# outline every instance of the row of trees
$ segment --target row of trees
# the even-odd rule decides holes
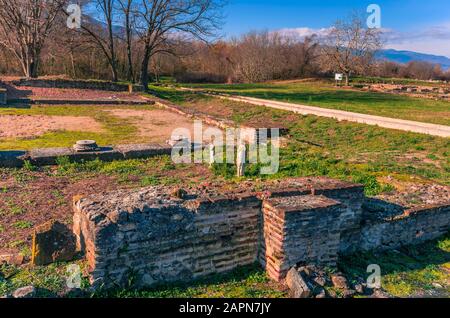
[[[450,70],[444,71],[440,65],[426,62],[422,61],[412,61],[405,64],[401,64],[393,62],[387,61],[382,61],[375,64],[370,74],[371,75],[380,77],[397,78],[406,78],[424,80],[441,80],[450,81]]]
[[[350,74],[427,79],[450,79],[450,74],[446,74],[437,66],[421,62],[413,62],[405,65],[375,60],[374,53],[382,47],[380,30],[365,28],[362,17],[354,15],[344,21],[338,21],[325,36],[312,36],[300,38],[278,32],[252,32],[227,41],[215,41],[222,20],[221,11],[223,0],[81,0],[84,15],[79,29],[68,29],[67,24],[67,0],[0,0],[0,73],[17,74],[19,69],[27,77],[54,74],[64,74],[76,78],[110,78],[114,81],[125,79],[133,82],[138,81],[146,87],[149,80],[149,73],[156,81],[163,75],[173,76],[182,81],[235,82],[256,82],[328,75],[335,72],[344,73],[347,84]]]
[[[134,64],[139,64],[139,80],[146,88],[148,81],[148,68],[153,57],[158,54],[174,54],[180,42],[196,39],[203,41],[213,38],[220,25],[222,0],[83,0],[81,4],[85,10],[80,28],[71,30],[66,25],[68,14],[64,11],[68,4],[68,0],[0,0],[0,43],[4,51],[4,55],[13,54],[21,68],[24,75],[28,77],[36,77],[41,69],[39,63],[44,59],[56,60],[55,52],[69,53],[72,57],[72,68],[76,68],[74,54],[81,48],[94,49],[101,52],[111,71],[111,77],[113,81],[119,80],[120,55],[126,52],[126,69],[127,79],[132,80],[136,78]],[[43,56],[44,47],[48,50],[47,55]],[[59,50],[51,50],[55,45]],[[94,59],[99,59],[98,54]]]

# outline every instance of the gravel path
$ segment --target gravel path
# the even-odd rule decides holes
[[[255,105],[260,105],[273,108],[296,112],[305,115],[315,115],[325,117],[334,118],[340,121],[347,121],[379,126],[381,127],[393,129],[413,132],[431,135],[443,137],[450,137],[450,126],[425,123],[413,121],[356,113],[310,106],[289,103],[262,99],[257,98],[226,95],[210,95],[212,96],[235,101],[244,102]]]

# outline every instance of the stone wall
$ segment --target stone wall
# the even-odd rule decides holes
[[[360,234],[356,241],[352,239],[353,250],[394,249],[404,245],[420,244],[426,241],[435,239],[447,233],[450,229],[450,204],[445,206],[431,206],[420,209],[408,210],[403,214],[391,219],[381,219],[369,221],[361,227]]]
[[[450,229],[450,204],[413,210],[386,219],[375,212],[364,210],[363,186],[324,178],[299,178],[282,181],[275,185],[266,186],[257,193],[252,191],[241,193],[239,189],[231,189],[225,196],[221,196],[209,189],[192,189],[181,198],[171,197],[171,190],[163,187],[152,187],[140,190],[122,191],[85,198],[74,203],[74,231],[78,239],[78,248],[86,253],[91,273],[91,281],[96,286],[124,286],[131,274],[139,287],[177,281],[188,281],[200,277],[227,271],[239,266],[259,262],[273,279],[282,281],[290,267],[299,264],[318,264],[335,265],[339,254],[362,250],[394,248],[404,245],[418,243],[439,237]]]
[[[7,103],[7,90],[3,88],[0,87],[0,105],[6,105]]]
[[[339,202],[322,196],[305,195],[299,196],[272,198],[265,200],[263,204],[263,222],[264,228],[263,232],[262,251],[260,261],[272,279],[279,280],[283,279],[291,267],[301,263],[310,264],[336,265],[339,249],[341,221],[336,221],[345,215],[345,206]]]
[[[116,195],[96,199],[102,201],[95,204],[91,201],[81,200],[75,204],[74,228],[79,248],[85,251],[91,272],[91,280],[94,286],[123,286],[128,281],[129,275],[133,274],[139,287],[176,281],[188,281],[199,277],[228,271],[239,266],[251,264],[257,261],[260,227],[260,218],[261,202],[254,196],[241,196],[232,198],[217,198],[213,200],[200,197],[185,201],[171,198],[155,187],[126,194],[115,201]]]
[[[0,167],[13,168],[22,167],[25,160],[36,166],[41,166],[56,165],[58,158],[66,157],[72,162],[79,162],[90,161],[98,159],[102,161],[108,161],[132,159],[143,159],[163,155],[170,155],[172,151],[172,146],[161,144],[129,144],[127,145],[119,145],[112,147],[101,147],[95,151],[77,152],[72,148],[67,147],[61,148],[38,148],[27,151],[0,151]]]
[[[14,85],[19,86],[50,88],[80,89],[88,89],[99,90],[125,92],[129,91],[129,85],[122,83],[115,83],[106,81],[86,80],[79,80],[57,79],[22,79],[13,82]],[[142,86],[137,85],[133,85],[133,91],[143,91]]]

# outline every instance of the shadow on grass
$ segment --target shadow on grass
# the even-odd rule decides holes
[[[213,275],[187,283],[182,282],[159,285],[149,289],[133,290],[133,287],[115,289],[99,292],[92,296],[96,298],[113,297],[125,298],[130,297],[145,297],[149,298],[170,297],[194,297],[207,296],[211,293],[220,292],[231,293],[232,297],[279,297],[284,295],[283,291],[273,289],[273,285],[267,277],[260,265],[256,263],[252,265],[240,267],[228,273]],[[130,284],[133,284],[131,279]]]
[[[339,269],[350,276],[356,278],[363,278],[368,276],[367,267],[371,264],[376,264],[380,266],[383,275],[403,273],[441,266],[450,261],[450,248],[449,244],[450,236],[450,231],[444,237],[437,240],[428,242],[418,245],[413,245],[402,247],[396,250],[384,251],[379,252],[375,251],[367,252],[361,252],[350,255],[340,257],[339,264]]]
[[[255,91],[247,92],[244,91],[240,95],[265,99],[293,101],[299,101],[307,103],[336,104],[344,102],[350,102],[353,104],[362,104],[366,105],[397,102],[405,102],[405,98],[393,95],[377,93],[362,93],[350,91],[334,91],[312,92],[311,91],[305,92],[253,92]]]

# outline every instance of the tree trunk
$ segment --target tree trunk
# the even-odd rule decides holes
[[[132,37],[131,33],[130,18],[130,9],[128,6],[128,8],[125,15],[126,21],[125,20],[126,26],[126,36],[127,48],[128,66],[127,79],[133,83],[134,83],[134,73],[133,69],[132,52],[131,41],[132,41],[131,37]],[[129,2],[129,7],[131,4],[131,2]]]
[[[76,78],[76,71],[74,57],[73,51],[71,48],[70,55],[71,62],[72,74],[73,78]]]
[[[345,86],[349,86],[349,75],[350,77],[349,73],[345,73]]]
[[[130,82],[134,83],[134,73],[133,68],[132,55],[131,48],[128,44],[127,50],[128,60],[128,71],[127,78]]]
[[[148,91],[149,78],[148,75],[148,68],[149,64],[150,56],[149,54],[145,54],[142,62],[140,74],[140,83],[143,87],[144,91]]]
[[[38,78],[38,65],[37,61],[31,61],[28,65],[27,75],[26,73],[27,78],[34,78],[32,79]]]
[[[118,80],[118,75],[117,71],[116,62],[114,61],[111,62],[112,79],[113,82],[117,82]]]
[[[114,40],[113,27],[113,22],[111,17],[108,17],[107,20],[108,28],[109,44],[109,48],[111,56],[111,63],[112,75],[112,79],[113,83],[118,81],[117,62]],[[110,13],[112,12],[112,8],[110,8]]]

